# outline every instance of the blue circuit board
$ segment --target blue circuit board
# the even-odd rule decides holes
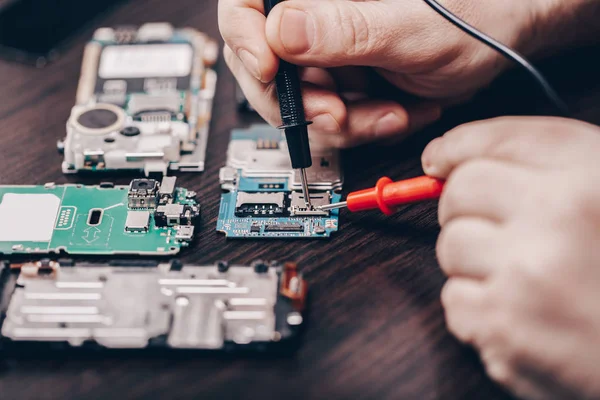
[[[217,224],[217,231],[225,233],[228,238],[326,238],[338,230],[339,216],[339,210],[333,210],[326,216],[294,216],[290,215],[273,217],[257,216],[242,216],[236,215],[236,207],[240,194],[271,193],[283,193],[286,200],[286,207],[290,205],[290,199],[293,191],[290,187],[289,178],[275,177],[244,177],[241,168],[235,170],[235,180],[232,187],[223,186],[224,192],[221,197],[220,209]],[[278,130],[264,126],[252,129],[232,131],[231,141],[241,140],[265,143],[281,140],[281,134]],[[330,203],[341,201],[341,195],[334,190],[326,191]]]

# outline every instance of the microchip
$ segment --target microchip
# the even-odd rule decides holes
[[[267,232],[303,232],[304,230],[304,225],[300,224],[294,224],[288,223],[290,224],[281,223],[283,224],[269,224],[265,225],[265,227],[264,231]]]
[[[150,212],[148,211],[128,211],[126,220],[125,229],[130,232],[147,232],[149,228]]]
[[[154,209],[157,204],[157,194],[159,189],[159,185],[157,181],[152,179],[134,179],[130,184],[128,196],[128,204],[129,208],[145,208]]]
[[[253,233],[260,233],[260,225],[252,225],[250,228],[250,232]]]
[[[237,197],[235,215],[239,217],[263,217],[267,218],[272,217],[280,217],[286,215],[286,209],[285,204],[286,198],[285,193],[281,192],[265,193],[259,193],[239,192]]]

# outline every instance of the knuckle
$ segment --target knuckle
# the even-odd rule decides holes
[[[441,231],[436,246],[436,252],[439,264],[443,272],[448,276],[454,275],[454,267],[452,255],[453,250],[458,246],[457,242],[461,239],[460,226],[456,221],[450,221]]]
[[[440,224],[443,226],[448,222],[448,216],[453,214],[456,210],[467,204],[470,197],[470,190],[473,186],[473,183],[482,179],[482,172],[478,170],[481,163],[476,160],[471,160],[459,165],[450,175],[445,186],[445,188],[440,198],[439,209]]]
[[[470,137],[478,132],[477,128],[475,123],[467,123],[450,130],[443,135],[444,140],[454,145],[461,142],[469,141]]]
[[[457,318],[454,317],[454,311],[446,309],[445,313],[446,327],[449,332],[458,339],[463,342],[468,342],[469,339],[462,330]]]
[[[371,54],[377,49],[380,44],[378,32],[379,28],[372,23],[370,18],[360,9],[351,2],[339,2],[336,6],[336,13],[340,24],[338,25],[342,31],[344,47],[349,56],[359,56]]]
[[[440,300],[442,305],[448,312],[456,302],[456,292],[454,289],[453,279],[449,279],[442,288],[440,296]]]
[[[490,378],[501,385],[506,386],[512,386],[515,379],[515,374],[513,368],[506,362],[502,360],[492,360],[485,363],[486,372]]]
[[[565,256],[570,252],[563,247],[568,246],[561,240],[547,240],[543,251],[532,251],[522,255],[522,260],[518,262],[514,272],[514,276],[519,278],[520,283],[524,286],[525,290],[534,290],[542,296],[542,292],[551,295],[561,293],[561,286],[565,279],[568,279],[570,264]]]
[[[590,183],[583,179],[572,179],[564,181],[569,185],[562,191],[562,195],[558,197],[555,205],[559,222],[571,222],[585,217],[589,210],[596,208],[597,201],[596,189],[591,186]]]
[[[512,329],[515,325],[512,324],[514,319],[511,312],[507,307],[503,306],[499,309],[495,309],[488,317],[489,331],[489,338],[493,345],[499,347],[507,349],[510,344],[512,339]]]
[[[484,159],[475,158],[467,161],[458,166],[455,171],[455,183],[462,189],[466,189],[473,186],[474,184],[478,184],[488,179],[489,177],[490,162]]]
[[[436,71],[445,76],[456,76],[458,72],[469,67],[471,61],[470,57],[465,57],[467,47],[464,39],[453,30],[439,29],[435,29],[437,34],[431,35],[431,31],[425,32],[412,39],[410,44],[411,52],[414,56],[413,61],[414,65],[427,66],[428,70]]]

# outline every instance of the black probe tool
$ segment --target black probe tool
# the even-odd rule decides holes
[[[298,67],[283,60],[280,60],[279,68],[275,78],[276,89],[280,108],[281,117],[283,124],[279,129],[284,129],[288,148],[291,160],[292,168],[300,170],[303,196],[306,204],[310,210],[312,208],[305,169],[312,166],[312,159],[310,150],[307,126],[312,122],[306,121],[305,117]],[[264,0],[265,15],[267,16],[273,8],[283,0]]]

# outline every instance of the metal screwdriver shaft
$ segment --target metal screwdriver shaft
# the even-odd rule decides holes
[[[284,129],[292,166],[295,169],[300,169],[300,174],[302,185],[303,197],[308,208],[312,208],[305,169],[311,167],[312,160],[309,143],[307,126],[312,122],[306,121],[305,116],[300,83],[297,66],[289,63],[283,60],[280,60],[279,68],[275,78],[275,84],[280,108],[280,112],[283,124],[278,129]],[[273,8],[283,0],[264,0],[265,14],[267,16]]]
[[[329,205],[324,205],[317,207],[319,210],[326,211],[343,208],[347,207],[347,202],[345,201],[343,202],[335,203],[327,204]]]

